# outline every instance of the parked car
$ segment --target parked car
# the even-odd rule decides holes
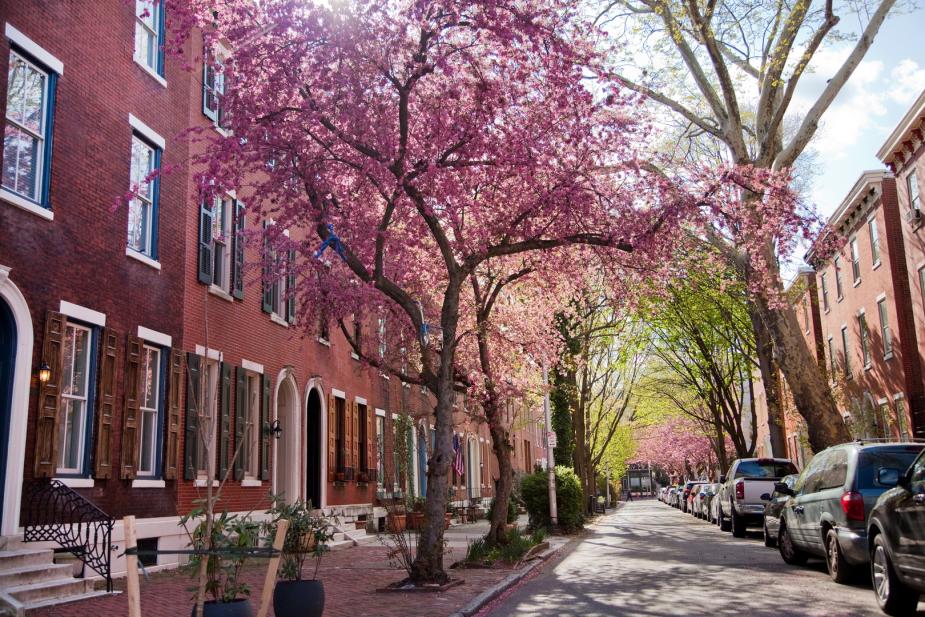
[[[720,485],[719,483],[712,483],[707,485],[706,485],[703,497],[701,499],[702,505],[701,518],[709,521],[712,523],[714,519],[712,506],[719,489]]]
[[[877,482],[882,486],[894,486],[880,496],[871,512],[867,530],[869,547],[871,555],[871,573],[874,590],[880,608],[889,615],[905,615],[914,613],[921,593],[925,593],[925,452],[922,452],[907,470],[883,467],[877,471]]]
[[[716,525],[719,525],[719,509],[721,501],[719,496],[720,484],[716,484],[715,495],[710,501],[710,522]]]
[[[721,501],[718,510],[720,526],[723,531],[731,531],[735,537],[744,537],[747,527],[763,526],[763,518],[765,503],[760,496],[773,492],[775,483],[779,482],[784,476],[797,473],[797,469],[789,459],[749,458],[734,461],[727,475],[720,478],[721,486],[719,497]]]
[[[688,512],[688,501],[691,489],[695,483],[695,481],[687,481],[683,486],[679,500],[680,504],[679,506],[684,513]]]
[[[699,483],[692,487],[690,501],[690,511],[693,516],[701,519],[703,510],[703,501],[706,495],[707,490],[710,485],[706,483]]]
[[[693,516],[696,515],[695,502],[699,495],[700,490],[704,483],[702,482],[694,482],[692,485],[688,493],[686,507],[685,511]]]
[[[765,546],[770,547],[776,546],[779,529],[780,517],[784,506],[790,495],[779,490],[775,486],[775,490],[769,494],[766,494],[767,498],[764,513],[763,533]],[[792,489],[798,477],[798,474],[790,474],[781,479],[781,483]]]
[[[895,443],[867,443],[859,441],[831,447],[817,454],[799,477],[792,489],[779,482],[776,490],[790,494],[782,510],[778,535],[778,546],[785,563],[802,566],[811,555],[825,558],[831,579],[839,583],[849,582],[870,560],[867,531],[867,520],[877,498],[889,488],[879,481],[881,468],[906,469],[924,448],[925,444]]]
[[[677,507],[677,487],[673,486],[668,488],[666,502],[669,506]]]

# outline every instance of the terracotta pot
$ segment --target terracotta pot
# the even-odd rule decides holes
[[[389,531],[396,532],[403,532],[406,528],[406,514],[389,514],[387,523]]]
[[[314,533],[307,533],[302,536],[300,542],[300,549],[304,552],[311,552],[314,550],[317,543],[317,539]]]
[[[356,520],[355,523],[355,527],[357,530],[361,530],[365,529],[367,525],[367,521]]]
[[[407,528],[413,530],[417,530],[422,528],[425,516],[423,512],[412,512],[407,515]]]

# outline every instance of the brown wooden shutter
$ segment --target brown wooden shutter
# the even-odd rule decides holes
[[[177,469],[179,462],[179,437],[181,398],[180,394],[183,368],[183,353],[180,349],[171,348],[168,367],[166,432],[164,466],[164,479],[173,480],[177,478]]]
[[[219,460],[218,479],[224,479],[231,461],[231,366],[223,361],[220,365],[220,397],[219,440]]]
[[[124,378],[124,398],[121,449],[121,467],[120,478],[125,479],[132,479],[136,476],[139,454],[139,443],[138,418],[142,384],[141,356],[143,348],[142,340],[136,336],[128,335],[126,349],[126,360]]]
[[[270,480],[270,420],[271,390],[270,380],[267,375],[262,375],[261,380],[263,393],[262,400],[259,431],[261,438],[261,457],[260,480]]]
[[[187,355],[187,365],[186,412],[184,432],[184,480],[196,480],[198,473],[198,450],[200,446],[199,425],[199,408],[201,400],[201,357],[189,351]]]
[[[98,479],[108,479],[112,477],[112,427],[115,402],[117,375],[117,358],[119,346],[119,338],[116,332],[110,328],[105,328],[102,334],[96,403],[95,434],[95,461],[94,476]]]
[[[328,481],[332,483],[335,479],[336,467],[336,400],[334,396],[329,393],[327,408],[327,438],[328,450],[327,471]]]
[[[234,450],[237,454],[234,460],[234,478],[239,481],[244,479],[245,473],[243,461],[245,455],[244,451],[250,444],[244,443],[246,438],[247,408],[247,373],[242,367],[236,367],[235,402]]]
[[[367,459],[365,462],[366,470],[370,482],[377,480],[376,474],[377,470],[377,444],[375,430],[376,425],[375,418],[375,413],[372,407],[367,406],[365,419],[366,423],[366,449]]]
[[[50,379],[39,387],[38,415],[36,429],[35,460],[35,476],[45,478],[53,477],[58,461],[58,427],[60,408],[61,381],[63,370],[63,348],[67,319],[59,312],[47,311],[41,361],[47,363],[51,370]]]
[[[355,469],[355,457],[354,452],[355,446],[354,425],[355,427],[354,414],[355,403],[345,399],[345,432],[344,441],[345,445],[344,464],[346,468],[346,479],[349,480],[353,479],[353,472]]]

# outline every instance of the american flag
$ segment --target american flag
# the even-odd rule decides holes
[[[454,434],[453,437],[453,446],[455,454],[453,466],[455,472],[460,476],[464,475],[463,457],[460,440],[458,435]]]

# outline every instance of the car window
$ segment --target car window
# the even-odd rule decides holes
[[[830,453],[824,452],[815,456],[800,476],[793,489],[799,493],[808,494],[816,491],[818,486],[819,477],[826,464],[826,459]]]
[[[925,492],[925,451],[916,460],[913,464],[909,476],[910,480],[910,489],[916,493]]]
[[[840,449],[832,451],[825,461],[825,467],[820,472],[817,485],[816,490],[822,490],[840,487],[844,486],[846,480],[848,463],[848,451],[844,449]]]
[[[736,478],[780,478],[796,471],[794,465],[788,461],[783,461],[763,460],[759,459],[754,461],[741,461],[736,470],[734,476]]]
[[[873,447],[862,450],[859,455],[857,475],[857,484],[859,489],[876,488],[883,488],[875,479],[880,468],[892,468],[899,469],[901,473],[910,466],[925,446],[916,444],[909,445]]]

